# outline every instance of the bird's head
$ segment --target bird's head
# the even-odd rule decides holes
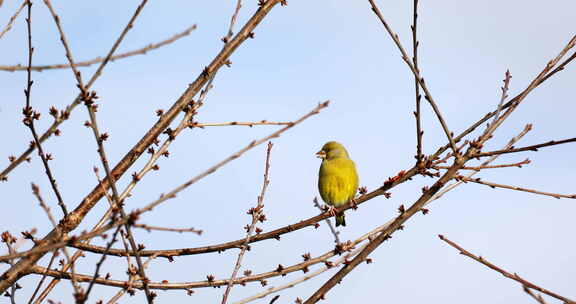
[[[326,159],[328,160],[341,157],[348,158],[349,158],[348,154],[346,150],[343,145],[339,143],[334,141],[330,141],[325,144],[324,145],[320,151],[316,153],[317,157],[322,159]]]

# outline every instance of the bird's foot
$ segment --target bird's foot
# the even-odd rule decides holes
[[[330,205],[326,205],[327,212],[332,216],[336,216],[337,212],[337,210],[334,206]]]
[[[356,210],[358,209],[358,206],[356,198],[352,198],[351,200],[350,198],[350,204],[353,209]]]

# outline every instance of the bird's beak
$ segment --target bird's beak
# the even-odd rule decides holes
[[[325,151],[321,151],[323,150],[319,151],[315,154],[316,156],[317,157],[321,159],[325,159],[326,158],[326,154]]]

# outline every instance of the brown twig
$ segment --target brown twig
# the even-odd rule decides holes
[[[166,39],[159,42],[149,44],[141,48],[116,55],[111,56],[109,59],[110,62],[138,55],[146,55],[148,52],[172,43],[188,35],[197,28],[197,25],[193,25],[182,31]],[[31,66],[32,71],[41,71],[53,69],[64,69],[71,68],[71,64],[54,64],[50,65]],[[86,67],[103,62],[106,58],[98,57],[93,59],[82,61],[76,63],[76,67]],[[0,65],[0,71],[6,71],[10,72],[19,71],[24,71],[29,67],[20,65]]]
[[[12,254],[16,252],[12,244],[16,243],[16,239],[7,231],[3,233],[2,234],[2,240],[6,245],[9,254]],[[21,288],[17,283],[14,283],[10,288],[10,292],[7,292],[3,295],[10,298],[11,304],[16,304],[15,294],[17,290]],[[13,266],[15,262],[13,260],[9,260],[8,263],[9,265]]]
[[[531,289],[525,286],[523,286],[523,288],[524,292],[531,296],[534,299],[539,303],[542,304],[547,304],[543,298],[540,294],[536,295]]]
[[[95,271],[94,269],[94,273],[92,276],[93,278],[89,283],[87,290],[79,302],[80,303],[85,303],[89,296],[90,292],[91,292],[97,278],[100,277],[99,273],[100,269],[104,262],[107,256],[107,254],[105,253],[101,255],[100,259],[96,264]],[[123,226],[118,226],[114,232],[112,236],[112,238],[108,243],[106,247],[109,249],[111,248],[113,244],[117,241],[117,236],[120,231],[122,227]],[[147,288],[147,284],[143,284],[143,288]]]
[[[100,76],[103,69],[127,33],[133,26],[134,21],[139,15],[147,1],[148,0],[142,0],[142,1],[135,11],[130,20],[116,41],[106,57],[88,83],[85,88],[89,88],[96,80]],[[70,106],[69,105],[61,115],[60,114],[50,128],[44,133],[40,139],[41,142],[48,138],[57,128],[61,123],[69,117],[70,113],[74,108],[75,106],[79,104],[81,95],[79,95]],[[5,179],[7,173],[17,166],[17,164],[27,157],[33,150],[32,146],[22,155],[0,174],[0,180]],[[43,291],[37,301],[37,302],[41,302],[56,285],[60,280],[55,279],[50,282],[47,288]],[[71,262],[73,262],[83,254],[79,251],[73,255]],[[28,265],[17,264],[16,268],[25,268],[30,266]],[[72,222],[76,221],[76,217],[68,217],[67,220]],[[64,266],[64,270],[73,266],[70,262]],[[52,233],[56,232],[58,230],[53,230]],[[27,66],[30,67],[31,63]],[[41,257],[39,256],[34,259]],[[62,233],[63,231],[58,232]]]
[[[473,131],[491,118],[495,116],[498,111],[495,110],[484,115],[484,116],[458,135],[455,138],[455,142],[458,142]],[[548,79],[554,75],[561,71],[571,62],[576,58],[576,52],[561,63],[553,70],[540,79],[536,84],[536,87],[542,84]],[[507,109],[518,101],[523,95],[524,91],[523,91],[507,102],[502,107],[502,109]],[[451,147],[447,144],[437,150],[434,154],[429,157],[429,159],[434,160],[445,151]]]
[[[488,152],[480,152],[473,156],[475,157],[485,157],[489,156],[520,152],[527,151],[536,151],[540,148],[557,145],[574,142],[576,142],[576,137],[567,139],[555,141],[554,140],[544,143],[528,146],[520,148],[513,148],[501,150],[492,151]]]
[[[512,147],[516,143],[530,131],[532,130],[532,124],[527,124],[524,128],[518,135],[514,137],[505,145],[505,149]],[[458,181],[449,185],[437,193],[431,198],[430,202],[438,199],[448,192],[452,190],[457,187],[463,183],[462,181]],[[488,166],[492,162],[497,159],[499,155],[496,155],[491,157],[487,160],[480,165],[482,166]],[[470,178],[471,177],[478,173],[478,171],[474,171],[469,173],[466,177]]]
[[[422,142],[423,132],[421,129],[421,113],[420,108],[421,100],[420,87],[417,75],[415,73],[415,99],[416,109],[414,113],[416,121],[416,129],[417,147],[416,160],[418,165],[422,164],[423,159],[422,148]],[[411,27],[412,34],[413,56],[413,61],[414,67],[419,74],[418,61],[418,50],[419,42],[417,39],[417,29],[418,7],[418,0],[414,0],[413,5],[413,23]]]
[[[325,221],[329,228],[331,232],[334,237],[334,241],[336,244],[340,244],[339,233],[333,225],[329,217],[324,220]],[[326,211],[318,202],[317,198],[315,197],[313,200],[314,206],[316,207],[323,213]]]
[[[89,93],[86,89],[83,82],[81,74],[77,69],[73,56],[60,22],[60,18],[53,9],[50,0],[43,0],[52,15],[60,35],[60,39],[65,50],[66,58],[67,58],[77,82],[77,85],[81,92],[81,99],[85,104],[89,114],[90,120],[90,125],[98,146],[98,152],[106,173],[109,185],[111,185],[114,208],[119,211],[122,216],[126,215],[119,200],[114,178],[111,174],[111,172],[103,143],[109,135],[101,135],[98,126],[95,111],[96,107],[93,103],[97,97],[95,92]],[[154,296],[151,294],[147,286],[147,279],[138,251],[139,249],[132,235],[130,225],[126,223],[125,227],[131,247],[135,255],[135,258],[139,267],[140,276],[141,276],[148,303],[153,303]],[[85,303],[94,283],[92,281],[89,285],[88,291],[76,300],[81,303]],[[97,264],[95,272],[95,278],[97,274],[107,255],[105,253]],[[107,252],[115,241],[120,227],[115,231],[113,239],[108,243]]]
[[[191,127],[198,127],[200,128],[216,126],[247,126],[251,127],[259,125],[289,125],[293,123],[291,122],[271,122],[264,120],[260,121],[250,122],[242,122],[236,121],[220,123],[206,123],[192,122],[188,125]]]
[[[455,243],[448,239],[442,235],[438,235],[440,239],[448,244],[454,248],[460,251],[460,254],[464,255],[498,272],[504,276],[517,282],[523,285],[524,287],[536,290],[540,292],[560,300],[566,303],[574,303],[574,301],[559,295],[525,280],[515,273],[514,274],[510,273],[503,269],[491,263],[482,257],[481,256],[477,256],[467,251]]]
[[[316,106],[313,110],[296,120],[293,125],[286,126],[261,139],[252,142],[240,150],[191,179],[143,208],[133,212],[126,217],[122,217],[114,222],[93,230],[91,232],[72,237],[63,235],[57,240],[50,243],[39,244],[28,251],[15,254],[0,256],[0,262],[20,257],[29,257],[33,255],[43,254],[48,251],[67,245],[71,245],[71,240],[80,241],[92,238],[118,226],[127,223],[145,212],[149,212],[162,203],[176,196],[176,194],[205,177],[215,172],[228,163],[238,158],[251,149],[265,142],[278,137],[286,131],[310,117],[319,113],[319,111],[328,106],[329,102],[327,101]],[[373,198],[381,193],[366,194],[365,198]],[[315,217],[323,220],[323,216],[328,217],[329,213]],[[109,254],[113,254],[115,250],[110,250]],[[141,251],[140,254],[144,256],[142,253],[146,251]],[[254,238],[261,236],[257,234]],[[4,281],[0,281],[0,287],[3,282]],[[102,188],[102,184],[99,184]]]
[[[100,133],[98,127],[93,104],[87,104],[86,106],[88,110],[91,122],[90,124],[94,134],[98,147],[98,152],[106,173],[109,185],[111,185],[113,202],[113,209],[116,208],[122,217],[126,217],[126,214],[123,208],[122,202],[119,198],[118,191],[116,187],[114,178],[111,173],[103,143],[106,137],[103,137]],[[148,280],[144,268],[139,252],[141,248],[137,245],[132,233],[130,223],[126,223],[124,226],[128,239],[131,248],[137,263],[139,274],[142,280],[148,303],[153,303],[154,301],[155,294],[151,293],[147,285]],[[106,251],[99,263],[103,263],[107,252],[109,251],[113,242],[111,241],[107,247]],[[87,298],[88,293],[85,294],[84,302]],[[115,237],[119,229],[119,227],[114,234]],[[97,265],[97,270],[99,269],[100,265]],[[93,282],[89,285],[93,287]],[[71,64],[73,66],[72,61]]]
[[[129,279],[128,284],[127,284],[114,295],[107,303],[108,304],[113,304],[117,302],[126,292],[130,293],[133,289],[133,284],[136,279],[135,272],[129,269],[128,273],[129,275]],[[155,256],[150,256],[144,264],[146,268],[150,262],[156,258]],[[127,244],[124,245],[128,246]]]
[[[71,257],[66,247],[60,249],[64,254],[67,260],[70,265],[71,275],[71,282],[75,291],[75,297],[81,296],[82,290],[78,284],[76,280],[76,274],[74,261]],[[45,212],[51,223],[53,227],[57,227],[57,223],[49,207],[45,203],[40,193],[39,187],[33,183],[31,185],[32,191],[34,195],[37,199],[41,207]],[[44,275],[39,284],[34,294],[36,293],[45,277]],[[52,259],[56,256],[54,252]],[[48,268],[50,268],[51,263],[50,263]],[[29,300],[31,301],[33,297]]]
[[[537,85],[542,77],[546,75],[576,43],[576,36],[574,36],[559,54],[551,61],[546,66],[543,70],[529,85],[520,96],[517,102],[508,108],[506,112],[489,126],[478,139],[471,143],[465,154],[459,157],[455,149],[453,150],[455,154],[453,166],[437,180],[432,187],[426,189],[422,195],[410,208],[406,210],[402,207],[401,214],[360,253],[348,264],[334,275],[311,296],[306,300],[305,304],[315,303],[321,299],[330,290],[363,261],[367,258],[367,256],[384,242],[410,218],[415,214],[420,211],[425,204],[451,179],[455,176],[458,171],[474,156],[487,140],[491,138],[493,133],[503,122],[518,106],[524,99]],[[374,4],[373,0],[369,0],[376,12],[378,12]]]
[[[250,18],[242,29],[226,46],[217,56],[213,61],[188,88],[182,96],[134,147],[130,151],[120,162],[115,168],[112,173],[116,179],[123,175],[126,171],[167,126],[174,120],[184,106],[188,104],[190,101],[207,82],[213,73],[226,63],[229,56],[234,51],[247,39],[253,35],[252,31],[275,5],[281,2],[280,0],[268,0],[260,6],[254,15]],[[50,247],[52,243],[57,243],[64,238],[65,234],[77,227],[86,215],[104,194],[97,185],[88,196],[78,206],[67,219],[60,222],[59,229],[52,230],[40,243],[40,247]],[[3,274],[4,280],[0,282],[0,292],[4,291],[13,283],[25,274],[25,270],[29,268],[33,265],[44,255],[46,251],[38,250],[39,253],[32,255],[20,260],[17,264],[9,269]],[[109,185],[105,185],[105,189],[109,187]]]
[[[331,289],[337,284],[348,274],[361,263],[365,261],[369,254],[377,248],[405,223],[409,219],[415,214],[420,211],[433,195],[441,189],[453,176],[464,163],[469,153],[469,152],[461,158],[456,158],[452,167],[419,197],[417,201],[413,203],[411,207],[405,210],[403,209],[400,215],[398,216],[382,231],[357,255],[326,282],[303,303],[307,304],[316,303]]]
[[[46,174],[50,182],[52,188],[58,200],[58,203],[62,210],[64,215],[68,215],[68,212],[61,195],[58,189],[56,181],[48,163],[48,157],[43,150],[35,128],[34,121],[40,119],[40,113],[35,112],[30,105],[31,90],[33,82],[31,78],[31,70],[27,68],[27,83],[26,88],[24,91],[26,100],[25,101],[25,106],[23,111],[24,115],[24,123],[30,130],[33,136],[34,144],[38,149],[38,153],[43,163]],[[32,47],[31,24],[31,14],[32,2],[29,0],[26,2],[27,6],[27,18],[26,18],[28,38],[28,63],[31,67],[34,48]]]
[[[244,277],[238,278],[232,283],[237,284],[243,284],[249,282],[256,282],[273,277],[283,276],[289,273],[300,271],[306,272],[310,266],[320,263],[323,263],[330,268],[336,264],[330,263],[326,263],[328,259],[344,252],[351,251],[357,245],[369,239],[376,234],[382,231],[392,223],[389,222],[376,228],[353,241],[345,243],[335,249],[313,258],[303,254],[304,261],[300,263],[293,265],[275,269],[275,270],[258,274],[246,274]],[[230,280],[206,280],[205,281],[178,283],[170,283],[160,282],[150,283],[150,288],[155,289],[184,289],[226,286]],[[108,286],[123,287],[128,283],[123,281],[109,280],[98,278],[95,283]],[[51,271],[48,275],[58,278],[69,279],[69,273],[58,271]],[[34,266],[31,273],[39,273],[46,270],[42,267]],[[85,281],[89,281],[93,276],[81,275],[78,280]],[[132,286],[138,289],[142,289],[142,283],[137,283]]]
[[[266,151],[266,156],[264,178],[260,194],[257,199],[257,206],[253,208],[248,212],[251,216],[251,222],[247,230],[245,240],[238,255],[234,269],[230,278],[222,299],[222,304],[226,304],[230,292],[233,286],[233,283],[236,278],[241,266],[244,255],[249,245],[250,239],[255,230],[256,225],[259,221],[262,222],[266,219],[263,212],[264,204],[264,198],[269,182],[270,155],[273,144],[269,141]]]
[[[509,87],[510,81],[512,77],[508,69],[505,73],[505,79],[503,80],[504,84],[501,88],[501,99],[498,105],[493,121],[495,122],[499,117],[499,115],[502,110],[505,100],[509,97],[507,93],[509,89]]]
[[[32,183],[31,185],[32,191],[34,195],[37,199],[38,200],[41,207],[45,212],[47,215],[53,227],[57,227],[57,223],[55,219],[50,210],[50,207],[46,205],[40,193],[39,187],[36,184]]]
[[[52,188],[58,200],[58,203],[62,210],[64,215],[67,216],[68,212],[58,188],[48,163],[48,156],[44,153],[35,129],[34,121],[40,119],[40,114],[32,110],[30,104],[31,90],[33,82],[31,78],[31,71],[28,67],[27,72],[27,82],[26,89],[24,90],[26,101],[24,111],[24,124],[29,127],[34,139],[34,144],[38,149],[38,153],[43,163],[45,170],[45,172],[50,182]],[[27,26],[28,48],[28,65],[31,66],[34,48],[32,46],[32,31],[31,27],[32,17],[31,11],[32,7],[32,1],[26,1],[27,9],[27,16],[26,20]],[[71,282],[75,291],[75,294],[80,294],[81,290],[80,286],[77,283],[74,269],[74,265],[71,265]],[[37,186],[35,190],[33,185],[33,190],[44,208],[45,206],[41,198]],[[45,210],[53,224],[56,225],[55,221],[51,215],[49,208],[43,210]],[[66,249],[63,250],[69,262],[71,257],[68,254]],[[17,265],[12,265],[12,267],[16,267]]]
[[[526,192],[553,197],[557,199],[564,198],[576,199],[576,194],[568,195],[538,191],[538,190],[529,189],[520,187],[500,184],[484,181],[479,178],[471,178],[459,175],[455,177],[456,180],[460,180],[466,182],[471,182],[488,186],[492,188],[501,188],[514,190],[519,191]]]
[[[199,230],[192,227],[190,228],[172,228],[166,227],[152,226],[144,224],[134,224],[133,227],[137,228],[141,228],[146,230],[149,232],[154,230],[157,231],[177,232],[180,233],[189,232],[194,233],[200,236],[203,232],[203,230]]]
[[[345,263],[363,249],[364,249],[367,244],[366,244],[356,249],[337,260],[330,263],[329,266],[326,265],[309,274],[303,276],[286,284],[279,286],[275,287],[271,287],[266,290],[241,300],[233,303],[234,304],[243,304],[251,302],[255,300],[263,298],[270,294],[289,288],[291,288],[299,284],[307,281],[329,270],[339,266]]]
[[[12,26],[14,23],[14,22],[23,9],[27,3],[29,1],[25,0],[24,0],[19,7],[13,16],[10,18],[8,23],[0,33],[0,39],[2,38],[4,34],[11,30]]]
[[[90,88],[100,76],[103,70],[122,41],[130,29],[132,28],[135,21],[144,7],[148,0],[143,0],[136,9],[134,13],[118,38],[114,43],[112,47],[91,78],[85,87],[86,91]],[[79,94],[69,106],[58,115],[55,115],[55,120],[51,125],[42,135],[39,139],[41,143],[47,139],[58,130],[59,126],[70,117],[71,113],[80,102],[81,95]],[[0,173],[0,181],[6,180],[9,173],[20,164],[24,161],[28,159],[29,155],[33,152],[36,147],[36,145],[30,147],[13,161]],[[27,69],[31,68],[31,62],[28,63]]]
[[[28,304],[31,304],[34,300],[44,281],[47,277],[47,273],[43,273],[41,278],[36,287],[28,302]],[[58,250],[55,250],[52,255],[46,269],[48,270],[51,269],[53,262],[58,254]]]
[[[470,166],[465,166],[461,169],[465,170],[469,170],[478,171],[486,169],[505,168],[515,167],[522,168],[523,165],[530,164],[531,162],[528,158],[524,160],[516,163],[507,164],[493,165]],[[450,167],[448,166],[432,166],[432,168],[437,169],[447,169]]]
[[[375,5],[374,0],[368,0],[370,3],[373,11],[379,19],[385,28],[388,33],[395,43],[398,49],[401,53],[403,61],[407,64],[414,75],[416,80],[419,84],[423,90],[425,94],[425,98],[429,103],[433,109],[449,142],[449,144],[455,156],[459,155],[453,136],[454,135],[450,131],[444,119],[425,82],[418,69],[410,59],[407,54],[399,39],[397,34],[394,33],[384,18],[376,4]]]

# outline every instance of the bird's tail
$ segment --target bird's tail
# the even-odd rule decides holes
[[[346,226],[345,217],[344,213],[342,213],[336,216],[336,227],[341,226]]]

